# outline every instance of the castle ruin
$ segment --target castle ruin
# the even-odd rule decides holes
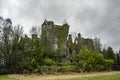
[[[63,56],[65,60],[62,61],[65,62],[65,61],[69,62],[67,61],[71,62],[73,60],[72,55],[73,53],[77,53],[76,54],[80,52],[80,48],[81,50],[82,46],[86,46],[88,49],[93,50],[94,50],[94,46],[93,41],[92,39],[86,38],[86,39],[81,37],[81,35],[79,32],[78,37],[77,35],[75,39],[73,42],[72,36],[73,35],[69,34],[69,25],[66,23],[62,25],[55,25],[53,21],[49,21],[45,20],[43,24],[40,26],[42,27],[41,31],[41,35],[46,45],[46,43],[48,44],[49,42],[49,45],[52,51],[57,52],[64,54]]]

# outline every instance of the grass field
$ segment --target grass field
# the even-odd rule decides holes
[[[15,80],[17,79],[9,78],[9,77],[4,75],[0,75],[0,80]]]
[[[120,80],[120,74],[115,74],[111,75],[107,75],[103,76],[89,77],[79,78],[67,79],[64,80]]]

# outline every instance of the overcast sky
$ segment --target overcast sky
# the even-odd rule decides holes
[[[120,0],[0,0],[0,16],[2,16],[4,18],[11,18],[14,25],[19,24],[23,26],[24,28],[25,33],[28,33],[30,28],[34,25],[40,26],[43,22],[45,19],[50,20],[55,22],[55,24],[62,24],[66,18],[67,23],[70,25],[70,32],[79,32],[81,33],[83,37],[89,37],[93,38],[96,37],[100,38],[103,45],[104,46],[105,44],[105,47],[110,46],[111,46],[115,49],[113,50],[119,50],[120,48]]]

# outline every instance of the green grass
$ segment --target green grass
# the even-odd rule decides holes
[[[102,76],[90,77],[79,78],[69,79],[64,79],[67,80],[120,80],[120,74],[113,74],[115,75],[110,75]]]
[[[17,80],[15,79],[9,78],[8,76],[4,75],[0,75],[0,80]]]

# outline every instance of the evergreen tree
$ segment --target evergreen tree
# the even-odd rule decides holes
[[[107,50],[104,48],[102,51],[102,53],[105,59],[107,59]]]
[[[112,47],[108,47],[107,52],[107,59],[111,59],[114,60],[114,64],[116,62],[115,55],[114,51],[113,51]]]
[[[120,65],[120,53],[117,53],[116,58],[117,65]],[[120,52],[120,51],[119,50],[119,52]]]
[[[113,51],[112,47],[108,47],[107,51],[107,55],[109,59],[115,59],[114,51]]]

